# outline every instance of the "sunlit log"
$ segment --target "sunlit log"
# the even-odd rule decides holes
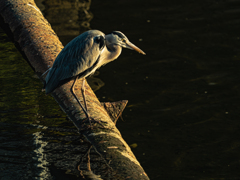
[[[123,139],[115,124],[118,117],[126,104],[126,102],[116,108],[121,109],[119,112],[113,112],[117,105],[106,103],[102,106],[94,93],[87,83],[85,83],[85,93],[90,117],[103,122],[104,127],[96,123],[93,129],[89,128],[88,121],[84,121],[86,117],[70,90],[73,82],[72,80],[56,89],[52,94],[54,98],[58,103],[62,109],[68,116],[84,137],[90,142],[100,158],[104,160],[106,165],[109,170],[107,176],[105,172],[100,172],[102,177],[106,176],[112,179],[128,179],[145,180],[149,179],[128,145]],[[50,67],[51,67],[58,53],[62,50],[63,46],[56,34],[52,29],[50,25],[36,5],[33,0],[1,0],[0,2],[1,26],[13,41],[18,49],[41,80],[41,81],[45,80],[40,76]],[[82,95],[81,90],[82,80],[79,80],[75,86],[75,93],[82,102]],[[111,116],[113,120],[110,117],[104,106],[111,109]],[[88,163],[88,169],[91,169]]]

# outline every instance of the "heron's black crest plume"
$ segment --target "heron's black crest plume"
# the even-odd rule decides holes
[[[126,38],[126,36],[122,33],[119,31],[114,31],[110,33],[113,34],[114,34],[118,36],[122,39]]]

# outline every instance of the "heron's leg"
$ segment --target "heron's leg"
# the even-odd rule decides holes
[[[87,105],[85,95],[85,79],[84,77],[82,84],[82,94],[85,105],[86,111],[88,113]],[[93,118],[89,117],[90,118],[92,119],[89,119],[89,122],[92,128],[91,120],[92,121],[98,123],[103,127],[105,127],[99,122],[101,121],[95,120]]]
[[[85,94],[84,84],[85,78],[83,81],[82,88],[83,94],[82,94],[86,109],[85,109],[79,100],[76,96],[74,92],[74,86],[78,77],[76,77],[71,88],[71,91],[77,101],[83,110],[87,118],[85,118],[89,120],[89,125],[90,123],[91,129],[93,127],[91,121],[93,121],[100,124],[103,128],[104,127],[100,122],[100,121],[95,120],[89,116],[87,109],[87,105],[86,103],[85,96],[84,92]]]
[[[71,91],[77,101],[83,110],[87,118],[88,120],[89,118],[89,117],[88,113],[82,105],[78,98],[76,96],[74,90],[74,86],[76,82],[78,77],[77,76],[74,80],[73,84],[71,88]]]
[[[84,88],[85,83],[85,79],[84,77],[82,84],[82,91],[83,99],[85,104],[85,108],[88,113],[87,105],[85,97],[85,86]]]

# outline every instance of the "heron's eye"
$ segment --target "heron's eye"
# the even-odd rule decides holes
[[[125,39],[122,39],[122,42],[126,42]]]

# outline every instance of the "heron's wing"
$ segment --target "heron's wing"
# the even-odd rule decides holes
[[[79,36],[74,39],[60,52],[53,65],[53,66],[45,79],[46,83],[45,89],[47,94],[51,92],[57,87],[58,87],[60,82],[64,80],[69,79],[80,74],[84,74],[94,66],[99,58],[100,57],[102,48],[105,46],[103,36],[101,39],[103,40],[97,40],[100,38],[93,38],[97,36],[101,37],[103,33],[100,35],[96,33],[83,33],[83,34]]]

